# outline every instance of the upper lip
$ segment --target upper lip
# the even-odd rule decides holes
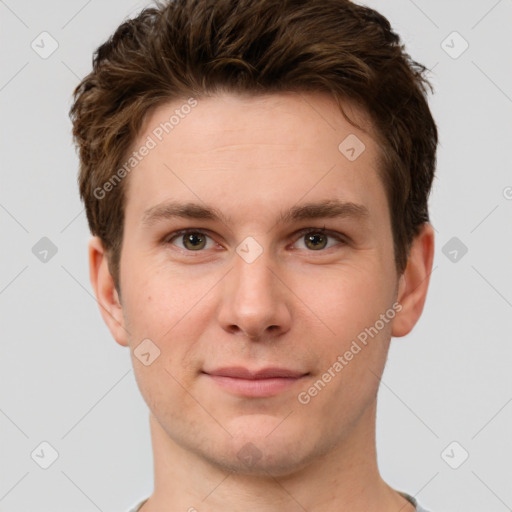
[[[306,375],[307,373],[284,368],[274,367],[269,367],[257,370],[252,370],[242,367],[227,367],[203,372],[211,375],[220,376],[253,380],[260,379],[281,377],[288,378],[297,378]]]

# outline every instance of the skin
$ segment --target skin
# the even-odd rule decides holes
[[[411,512],[414,507],[381,479],[377,466],[375,442],[376,397],[391,338],[407,335],[422,314],[433,260],[434,238],[432,226],[425,224],[413,244],[405,273],[396,275],[389,210],[384,188],[378,174],[380,152],[369,121],[354,105],[344,104],[345,111],[363,127],[363,131],[346,122],[332,99],[320,93],[278,94],[254,97],[224,93],[198,100],[198,105],[146,156],[127,178],[124,236],[120,264],[120,295],[115,288],[101,240],[92,238],[89,248],[91,281],[106,323],[117,343],[130,348],[137,383],[149,408],[155,472],[155,491],[141,510],[145,512],[172,510],[271,512],[367,510]],[[239,397],[221,388],[201,371],[228,366],[262,367],[281,366],[309,374],[273,397]],[[297,396],[311,387],[351,345],[357,337],[397,303],[402,308],[307,405],[299,402]],[[333,200],[356,203],[367,208],[367,216],[279,221],[281,214],[294,206]],[[170,201],[218,208],[225,220],[166,217],[147,222],[149,210]],[[159,124],[169,118],[185,101],[174,101],[157,109],[149,116],[134,147],[139,147]],[[365,150],[355,161],[349,161],[337,147],[351,133],[365,143]],[[133,354],[137,346],[148,337],[160,349],[160,356],[147,367]],[[208,245],[196,251],[172,233],[189,227],[201,231]],[[249,264],[235,250],[249,236],[256,240],[263,252]],[[312,249],[299,230],[309,228],[314,233],[325,227]],[[243,461],[237,453],[252,442],[253,460]]]

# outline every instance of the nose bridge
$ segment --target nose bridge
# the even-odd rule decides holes
[[[243,253],[235,255],[234,265],[225,284],[225,293],[223,294],[219,320],[224,328],[231,332],[242,332],[252,338],[259,337],[267,331],[281,331],[289,329],[290,315],[284,291],[280,287],[280,283],[271,269],[272,263],[270,252],[263,251],[253,260],[245,258]]]
[[[270,252],[262,248],[260,253],[247,259],[242,252],[243,246],[242,243],[238,249],[233,275],[233,289],[237,304],[240,304],[247,312],[252,311],[262,311],[267,308],[271,307],[276,298],[275,279],[269,267],[272,264]],[[255,250],[250,247],[250,251]]]
[[[271,301],[275,294],[275,284],[272,279],[273,275],[269,268],[270,264],[269,257],[262,253],[258,258],[251,262],[249,262],[240,257],[235,264],[234,273],[234,277],[236,280],[236,293],[239,299],[243,300],[249,304],[258,302],[262,305],[266,302]]]

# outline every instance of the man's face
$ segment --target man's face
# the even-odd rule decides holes
[[[133,148],[140,148],[150,135],[157,144],[127,178],[125,225],[120,267],[121,302],[128,337],[117,340],[130,346],[137,383],[151,411],[172,442],[225,469],[283,475],[340,446],[354,430],[368,423],[388,349],[397,288],[390,217],[384,187],[378,176],[378,148],[374,138],[345,121],[333,100],[321,94],[295,94],[246,97],[225,94],[203,99],[158,142],[154,130],[185,103],[178,101],[159,108],[151,115]],[[296,372],[300,377],[251,381],[213,375],[237,366],[252,372],[275,367]],[[133,352],[147,338],[161,351],[159,357],[146,367]],[[346,112],[361,122],[360,112],[346,104]],[[354,135],[365,144],[362,149]]]

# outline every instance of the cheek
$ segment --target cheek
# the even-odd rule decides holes
[[[377,392],[379,380],[376,376],[381,374],[385,363],[390,340],[392,320],[395,314],[393,307],[394,298],[391,279],[379,277],[378,269],[368,266],[359,268],[344,268],[342,272],[339,269],[324,281],[325,284],[308,298],[308,307],[316,312],[324,327],[319,326],[325,334],[317,337],[314,350],[319,358],[316,379],[311,390],[303,390],[312,398],[317,393],[319,397],[314,399],[317,406],[328,415],[334,403],[338,404],[335,414],[332,408],[330,414],[341,415],[348,410],[357,409],[359,401],[369,404]]]
[[[183,320],[187,319],[194,311],[195,307],[214,284],[213,276],[195,277],[189,273],[169,265],[168,262],[152,262],[148,257],[148,261],[126,261],[124,281],[127,301],[123,304],[125,316],[134,331],[145,336],[153,336],[157,339],[162,339],[166,337],[166,333]]]
[[[201,319],[206,318],[200,304],[194,307],[201,299],[201,294],[184,294],[177,291],[175,287],[166,286],[164,282],[156,280],[146,280],[144,286],[140,286],[139,292],[125,308],[125,316],[130,333],[130,348],[135,377],[139,388],[147,404],[154,413],[159,410],[168,410],[168,403],[179,403],[182,410],[195,406],[184,390],[190,387],[198,373],[197,344],[204,326]],[[150,364],[146,365],[148,357],[143,357],[141,339],[149,346],[150,358],[155,358]],[[172,407],[168,412],[170,421],[179,415]],[[196,312],[202,313],[199,317]]]
[[[192,380],[197,373],[199,363],[197,353],[202,334],[206,329],[214,314],[213,294],[209,292],[218,281],[218,277],[212,274],[195,278],[184,272],[179,272],[172,268],[163,268],[158,265],[145,265],[137,268],[144,268],[143,272],[134,272],[126,278],[127,301],[122,305],[128,330],[134,367],[138,378],[146,380],[152,389],[157,392],[159,388],[173,388],[174,377],[185,384]],[[152,365],[154,371],[148,372],[137,358],[139,344],[147,338],[156,345],[158,357]]]
[[[359,333],[376,322],[381,314],[385,313],[392,305],[394,299],[393,286],[389,278],[383,277],[384,273],[367,265],[361,265],[360,267],[350,266],[334,269],[329,273],[325,273],[317,278],[313,275],[309,280],[302,277],[296,281],[296,288],[300,297],[304,297],[304,302],[324,326],[329,337],[342,345],[357,337]]]

